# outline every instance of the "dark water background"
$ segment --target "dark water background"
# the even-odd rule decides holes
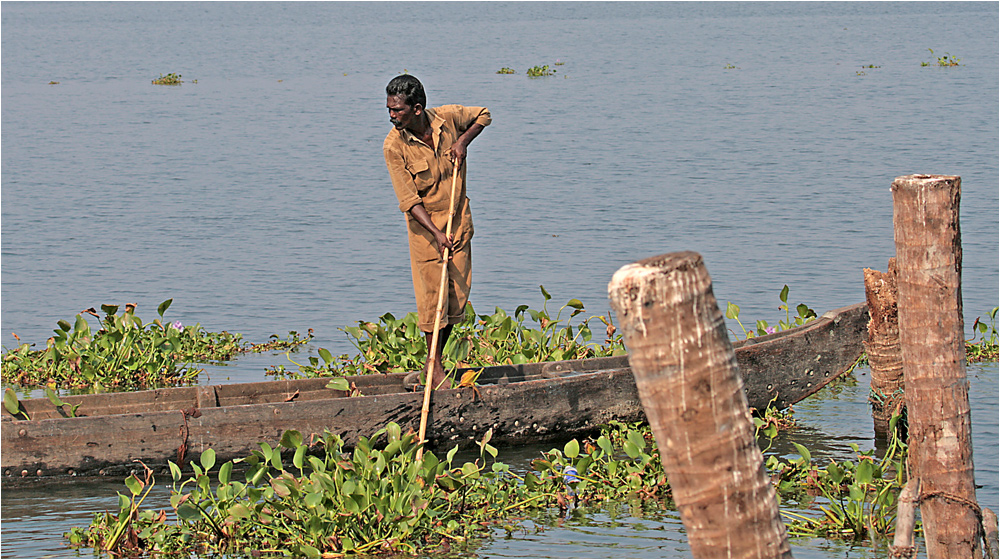
[[[688,249],[703,254],[718,300],[741,305],[741,319],[778,321],[778,291],[789,284],[792,303],[805,302],[820,312],[863,300],[862,267],[883,269],[893,253],[891,183],[896,176],[920,172],[962,176],[963,293],[967,327],[998,303],[998,8],[996,3],[142,3],[2,3],[2,153],[0,341],[12,348],[14,337],[43,346],[56,322],[103,303],[139,302],[138,315],[149,321],[161,301],[174,298],[166,318],[244,334],[249,341],[314,328],[317,336],[306,352],[325,346],[338,354],[353,349],[339,328],[389,311],[399,316],[414,308],[402,216],[397,210],[379,147],[390,127],[384,107],[384,83],[405,69],[426,83],[430,105],[457,103],[489,106],[495,121],[470,147],[469,191],[476,225],[473,303],[480,311],[541,304],[540,284],[554,295],[553,306],[579,297],[592,313],[607,313],[606,286],[615,270],[634,259]],[[687,556],[688,552],[674,512],[636,516],[626,506],[594,515],[584,528],[571,524],[514,540],[498,540],[481,551],[485,556]],[[3,491],[2,556],[63,555],[57,527],[114,501],[115,482],[105,487],[64,487],[33,493]],[[813,431],[794,438],[848,457],[846,439],[871,448],[866,376],[861,372],[858,387],[804,402],[797,415]],[[971,368],[980,501],[997,506],[997,367]],[[208,370],[212,382],[260,380],[267,365],[286,363],[284,355],[263,355]],[[875,551],[821,541],[798,543],[798,556],[866,556]],[[181,87],[153,86],[149,80],[171,72],[184,75]],[[558,71],[553,77],[529,79],[524,70],[545,63]],[[946,53],[962,60],[959,67],[920,66]],[[507,65],[518,75],[494,74]]]

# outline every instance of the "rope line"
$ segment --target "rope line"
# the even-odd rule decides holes
[[[940,490],[921,493],[918,502],[922,503],[924,501],[930,498],[940,497],[957,504],[964,505],[972,510],[975,514],[981,527],[982,524],[982,511],[978,503],[956,495]]]

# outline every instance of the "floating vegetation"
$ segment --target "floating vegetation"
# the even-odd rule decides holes
[[[959,66],[961,59],[953,57],[948,53],[943,56],[938,56],[936,59],[936,65],[940,67],[948,67]],[[929,62],[921,62],[922,67],[930,66],[935,63]],[[933,57],[934,54],[934,50],[929,48],[928,49]]]
[[[57,85],[61,83],[58,81],[51,81],[47,84],[50,85]]]
[[[803,303],[796,306],[797,316],[791,317],[788,302],[789,287],[785,284],[779,294],[779,298],[782,303],[777,309],[786,311],[786,320],[779,320],[778,325],[773,327],[763,320],[756,320],[756,332],[752,328],[749,332],[739,319],[740,307],[727,301],[726,317],[737,322],[743,331],[744,337],[749,338],[770,334],[800,326],[817,318],[816,312]],[[730,330],[738,340],[738,334]]]
[[[496,527],[510,535],[523,526],[523,518],[556,509],[562,517],[575,508],[636,499],[674,510],[670,487],[649,425],[610,423],[593,439],[574,439],[533,459],[527,472],[516,472],[499,460],[499,450],[491,444],[492,430],[487,430],[479,442],[479,457],[461,464],[456,460],[457,446],[440,457],[429,451],[417,462],[415,435],[392,422],[349,450],[340,436],[329,432],[306,439],[299,431],[284,432],[277,448],[262,442],[249,457],[219,465],[211,448],[189,464],[194,476],[184,477],[180,465],[169,463],[172,481],[170,506],[174,511],[141,509],[155,481],[151,470],[126,478],[127,493],[118,493],[118,512],[96,513],[90,525],[66,533],[72,547],[87,546],[114,556],[336,557],[342,555],[466,555]],[[786,512],[792,535],[851,539],[883,537],[890,532],[907,449],[897,438],[881,460],[855,449],[858,461],[833,461],[824,469],[813,467],[810,451],[798,444],[799,458],[787,460],[772,454],[765,461],[782,501],[815,503],[823,515],[817,518]]]
[[[988,314],[989,324],[982,321],[980,317],[976,318],[973,324],[973,337],[965,341],[967,358],[968,362],[996,361],[1000,355],[998,348],[997,315],[1000,308],[994,307]]]
[[[878,69],[882,66],[873,64],[870,64],[861,66],[862,70],[856,72],[856,76],[867,76],[867,72],[864,70],[873,69]]]
[[[755,429],[755,437],[759,443],[762,435],[768,439],[768,446],[764,449],[765,453],[770,448],[770,445],[780,432],[795,428],[797,423],[794,417],[794,409],[790,406],[782,410],[774,409],[772,400],[762,415],[754,409],[750,409],[754,413],[753,422]]]
[[[145,323],[135,314],[136,304],[125,304],[123,314],[118,305],[102,305],[103,317],[92,307],[77,315],[73,324],[65,320],[58,321],[54,336],[48,340],[44,350],[34,350],[29,343],[21,343],[17,348],[5,352],[0,363],[0,378],[5,383],[27,388],[43,386],[76,390],[134,390],[193,383],[203,369],[191,367],[190,363],[214,363],[231,360],[240,353],[287,349],[303,344],[312,337],[312,330],[303,338],[293,331],[286,340],[273,335],[269,342],[255,345],[244,342],[240,334],[206,332],[199,324],[185,326],[179,321],[165,322],[162,316],[172,303],[172,299],[161,303],[157,310],[159,317],[150,323]],[[99,318],[99,329],[94,333],[84,314]]]
[[[170,73],[165,76],[161,73],[159,78],[152,80],[152,84],[157,85],[179,85],[183,83],[181,79],[182,76],[180,74]]]
[[[141,505],[155,482],[151,470],[126,478],[127,494],[119,494],[118,513],[96,513],[89,528],[74,528],[66,535],[72,546],[89,546],[115,556],[272,556],[317,557],[347,554],[388,555],[462,554],[498,525],[511,532],[525,513],[555,507],[563,514],[571,507],[629,496],[658,500],[669,499],[669,489],[649,428],[614,424],[595,440],[573,440],[531,462],[532,471],[518,474],[497,459],[498,450],[490,444],[491,430],[479,441],[479,458],[459,465],[455,458],[457,446],[440,458],[429,451],[417,462],[415,433],[403,433],[398,425],[390,423],[369,438],[362,437],[350,453],[339,436],[328,432],[307,442],[299,432],[284,432],[278,449],[262,443],[250,457],[216,467],[214,451],[208,450],[190,465],[195,475],[184,479],[180,466],[170,463],[173,484],[169,501],[174,512],[143,510]],[[233,475],[237,463],[247,464],[240,481]],[[208,473],[217,472],[214,484]]]
[[[579,299],[570,299],[553,317],[546,308],[551,295],[540,285],[543,301],[542,310],[529,309],[527,305],[520,305],[512,315],[497,307],[492,315],[477,315],[471,304],[466,306],[465,321],[454,326],[452,333],[444,347],[442,363],[446,369],[588,358],[625,354],[625,348],[609,316],[594,315],[574,325],[570,320],[586,311]],[[283,365],[272,368],[266,373],[284,378],[319,377],[414,371],[423,368],[426,357],[426,342],[414,312],[400,319],[387,312],[377,322],[359,321],[358,326],[342,328],[357,349],[359,354],[334,357],[327,349],[319,348],[319,356],[308,357],[308,363],[291,362],[299,367],[297,371],[286,370]],[[595,342],[591,324],[596,320],[604,325],[604,342]]]
[[[548,65],[542,66],[535,66],[527,70],[527,75],[530,77],[537,77],[550,76],[555,74],[556,70],[554,69],[550,69]]]
[[[554,63],[555,66],[560,66],[565,64],[566,63],[560,60],[558,58]]]
[[[248,343],[239,349],[241,353],[261,353],[271,351],[278,351],[296,348],[306,343],[314,337],[314,330],[309,328],[306,335],[302,336],[296,331],[289,331],[287,338],[283,339],[276,334],[270,335],[267,343]]]
[[[738,69],[740,68],[732,64],[726,64],[724,67],[724,69]]]
[[[512,314],[498,307],[492,315],[476,314],[471,304],[466,307],[465,321],[455,326],[443,350],[443,365],[448,371],[460,368],[590,358],[625,354],[626,350],[610,315],[593,315],[578,324],[571,324],[571,319],[585,312],[584,303],[572,298],[552,317],[546,308],[551,295],[540,285],[544,301],[540,311],[521,304]],[[289,369],[282,365],[270,367],[266,374],[287,379],[417,371],[424,367],[426,358],[426,341],[417,324],[417,314],[410,313],[400,319],[387,312],[375,322],[359,321],[357,326],[343,328],[358,353],[335,356],[327,349],[320,348],[317,356],[310,356],[301,363],[288,358],[297,368]],[[740,324],[745,338],[767,335],[801,326],[817,318],[816,312],[805,304],[795,305],[796,315],[791,316],[788,300],[789,289],[786,284],[779,293],[781,304],[777,309],[786,311],[786,317],[774,326],[763,320],[758,320],[750,331],[741,324],[739,305],[727,302],[726,316]],[[596,320],[604,325],[604,341],[595,340],[592,325]],[[989,327],[979,321],[974,328],[985,333]],[[996,357],[996,345],[994,341],[992,356]],[[857,365],[866,363],[864,354]],[[737,340],[741,336],[732,331]]]
[[[504,67],[499,70],[496,71],[496,74],[514,74],[517,72],[511,68],[507,67]]]
[[[300,364],[292,360],[289,353],[314,338],[312,328],[304,335],[292,330],[285,339],[273,333],[265,343],[245,342],[239,333],[208,332],[199,324],[185,326],[178,321],[164,322],[163,315],[173,300],[167,300],[158,307],[160,317],[148,324],[135,315],[135,304],[125,304],[125,313],[118,314],[118,305],[102,305],[103,318],[92,308],[78,314],[74,323],[60,319],[44,350],[23,342],[13,349],[5,348],[0,365],[0,378],[6,384],[27,388],[47,387],[82,391],[135,390],[193,383],[202,370],[190,364],[221,363],[243,354],[285,350],[297,370],[275,365],[264,373],[282,378],[320,377],[415,371],[425,366],[426,343],[413,312],[398,320],[387,312],[375,322],[359,321],[357,326],[342,329],[359,352],[337,356],[323,348]],[[625,348],[610,315],[593,315],[574,325],[571,320],[586,311],[581,301],[572,298],[552,316],[546,308],[551,295],[540,285],[544,300],[541,311],[521,305],[511,314],[497,307],[493,314],[477,314],[470,303],[463,323],[456,325],[444,349],[443,363],[447,369],[624,355]],[[745,337],[763,336],[805,324],[815,319],[817,313],[803,303],[795,307],[797,316],[791,317],[787,285],[779,295],[786,318],[773,327],[763,320],[756,321],[755,329],[748,330],[740,321],[740,307],[727,301],[726,316],[739,324]],[[969,362],[998,360],[997,307],[985,319],[975,318],[972,338],[965,342]],[[604,341],[595,340],[592,325],[596,320],[603,324]],[[93,332],[85,317],[88,313],[101,320],[97,332]],[[865,364],[864,355],[857,364]]]
[[[815,518],[785,511],[780,512],[789,520],[788,531],[790,536],[820,536],[854,540],[884,538],[894,533],[898,495],[905,483],[907,445],[899,439],[896,424],[900,418],[897,414],[890,421],[890,432],[893,438],[882,459],[877,459],[874,451],[861,452],[856,444],[851,445],[859,460],[838,462],[833,460],[823,469],[812,466],[810,452],[804,447],[795,443],[801,458],[786,462],[774,456],[767,458],[767,469],[780,479],[777,484],[779,495],[804,494],[808,502],[816,497],[815,507],[823,514]]]

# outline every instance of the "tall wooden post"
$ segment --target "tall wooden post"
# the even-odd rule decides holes
[[[964,328],[961,293],[961,246],[959,220],[960,178],[956,176],[911,175],[896,178],[892,185],[894,212],[893,217],[898,274],[897,278],[900,343],[904,368],[912,471],[921,480],[919,500],[928,558],[978,558],[982,555],[981,513],[976,501],[971,438],[971,421],[965,365]]]
[[[618,317],[643,406],[660,450],[660,455],[695,557],[722,558],[747,557],[791,557],[790,549],[774,491],[766,474],[762,455],[755,440],[753,426],[733,349],[701,256],[691,251],[654,257],[620,268],[608,286],[609,298]]]
[[[903,365],[899,342],[896,277],[897,273],[895,258],[890,258],[886,273],[866,268],[863,272],[867,302],[870,318],[865,346],[871,372],[871,386],[869,401],[872,408],[874,431],[877,439],[890,440],[889,424],[893,414],[902,414],[905,408],[904,381]],[[905,423],[899,423],[896,428],[901,430]],[[903,431],[900,437],[906,437]]]

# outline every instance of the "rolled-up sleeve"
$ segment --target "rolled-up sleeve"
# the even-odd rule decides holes
[[[383,148],[385,160],[392,184],[399,203],[399,208],[404,214],[422,201],[412,176],[408,171],[402,153],[390,146],[388,139]]]
[[[492,121],[490,111],[484,107],[463,107],[461,111],[462,119],[464,122],[460,124],[462,129],[466,130],[474,124],[479,124],[485,127],[490,125]]]
[[[492,121],[490,112],[487,108],[483,107],[481,108],[472,108],[478,110],[475,120],[475,124],[479,124],[485,127],[490,125]]]

